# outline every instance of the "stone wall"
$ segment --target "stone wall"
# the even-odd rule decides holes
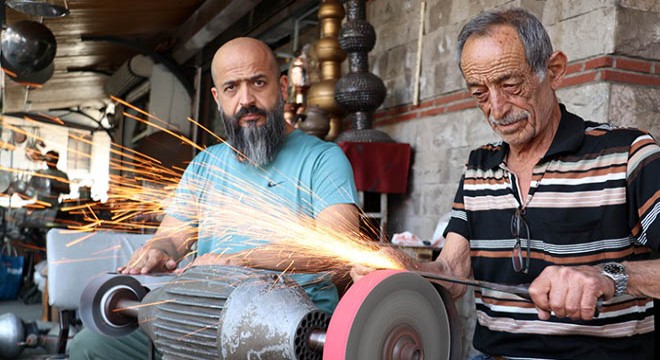
[[[529,10],[541,19],[547,29],[555,49],[564,51],[569,59],[568,74],[557,95],[570,110],[587,119],[646,129],[656,136],[660,136],[660,28],[660,2],[652,0],[528,0],[508,1],[486,0],[426,0],[421,56],[421,74],[418,85],[415,80],[421,0],[372,0],[367,3],[367,17],[379,37],[370,57],[371,70],[383,79],[388,91],[385,102],[376,115],[375,126],[391,135],[396,141],[410,143],[414,150],[407,195],[390,197],[389,234],[409,230],[426,239],[430,238],[440,217],[450,210],[454,194],[470,149],[497,139],[467,93],[456,60],[456,38],[461,27],[468,19],[483,10],[501,7],[521,6]],[[470,315],[470,298],[459,305],[466,319]],[[419,104],[413,105],[414,86],[419,86]],[[466,342],[471,336],[472,326],[466,326]]]
[[[543,20],[556,50],[563,50],[569,58],[569,73],[558,95],[570,110],[588,119],[647,129],[657,136],[660,132],[660,114],[658,96],[660,76],[660,6],[657,1],[646,0],[536,1],[529,0],[509,1],[426,1],[422,46],[419,106],[413,106],[414,87],[421,0],[372,0],[367,3],[367,16],[379,37],[370,57],[371,70],[383,79],[388,90],[385,102],[376,115],[375,126],[388,133],[397,141],[411,143],[415,151],[410,176],[410,189],[406,196],[393,197],[390,203],[389,233],[411,230],[426,238],[430,237],[440,216],[449,210],[457,182],[470,149],[495,138],[467,93],[456,60],[456,38],[462,24],[482,10],[499,7],[523,6]]]

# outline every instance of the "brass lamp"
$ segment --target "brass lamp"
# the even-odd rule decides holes
[[[315,107],[319,108],[327,112],[329,119],[329,131],[321,136],[316,135],[327,140],[334,140],[341,130],[341,122],[342,116],[345,112],[342,106],[335,101],[335,87],[337,80],[341,75],[340,64],[346,57],[346,55],[339,45],[338,38],[342,20],[345,14],[343,6],[336,0],[324,0],[319,9],[318,14],[321,24],[321,38],[315,43],[314,48],[318,59],[320,63],[321,73],[321,80],[311,86],[307,93],[307,109]]]

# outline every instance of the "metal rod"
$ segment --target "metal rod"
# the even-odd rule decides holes
[[[460,284],[481,288],[494,290],[514,294],[529,300],[531,300],[528,287],[528,284],[512,285],[508,285],[464,278],[448,276],[417,271],[418,274],[425,278],[435,280],[443,281]]]
[[[120,299],[117,303],[117,307],[115,310],[120,312],[125,315],[137,318],[138,316],[138,306],[141,305],[141,302],[136,300]]]
[[[308,346],[313,350],[318,351],[322,350],[324,346],[326,339],[326,330],[316,329],[311,331],[307,341]]]
[[[477,280],[440,275],[417,271],[418,274],[427,279],[437,280],[466,285],[485,289],[489,289],[503,292],[517,295],[527,300],[531,301],[531,297],[529,291],[529,284],[512,285],[508,285]],[[598,317],[604,301],[604,297],[598,297],[594,313],[594,317]]]

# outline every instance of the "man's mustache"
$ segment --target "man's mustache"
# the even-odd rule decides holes
[[[530,112],[524,110],[519,112],[510,114],[501,119],[496,119],[491,115],[489,118],[490,123],[493,125],[507,125],[516,121],[521,120],[530,116]]]
[[[255,105],[251,105],[247,107],[241,107],[238,112],[234,115],[235,119],[239,119],[244,116],[248,114],[257,114],[261,115],[265,117],[267,116],[267,113],[265,109],[260,108]]]

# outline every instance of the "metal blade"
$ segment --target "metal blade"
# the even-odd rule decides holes
[[[434,274],[425,272],[415,271],[419,275],[427,279],[437,280],[460,284],[481,288],[499,291],[517,295],[531,301],[531,299],[528,288],[530,284],[508,285],[477,280],[443,275]]]
[[[421,276],[427,279],[437,280],[460,284],[486,289],[494,290],[517,295],[527,300],[531,301],[531,297],[529,293],[529,284],[509,285],[502,284],[485,281],[441,275],[424,272],[415,271]],[[604,301],[603,297],[598,298],[594,314],[594,317],[598,317],[600,313],[601,308]]]

